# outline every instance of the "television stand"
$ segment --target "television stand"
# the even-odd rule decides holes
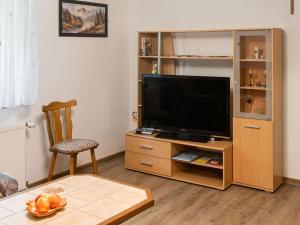
[[[125,168],[155,175],[167,178],[209,187],[224,190],[232,184],[232,141],[209,141],[205,143],[180,140],[165,138],[157,138],[158,134],[148,135],[137,134],[133,131],[127,133],[125,139]],[[223,165],[215,166],[211,164],[199,162],[197,163],[193,162],[181,161],[177,158],[175,156],[185,151],[200,151],[201,153],[218,154],[223,160]],[[160,135],[165,134],[163,131]]]
[[[205,135],[191,134],[179,132],[164,131],[160,131],[155,137],[159,138],[170,139],[186,141],[199,142],[203,143],[207,143],[210,139],[210,137]]]

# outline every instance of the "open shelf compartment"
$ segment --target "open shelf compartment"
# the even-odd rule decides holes
[[[220,189],[224,189],[223,178],[223,174],[222,170],[214,170],[210,168],[204,168],[206,167],[200,168],[195,165],[190,165],[182,164],[179,162],[173,162],[172,164],[172,178],[182,181],[210,187]],[[176,171],[173,172],[174,171],[176,167]]]
[[[181,163],[202,167],[215,168],[213,169],[223,170],[223,153],[219,151],[213,151],[203,150],[195,148],[188,147],[179,152],[172,156],[172,160]],[[216,162],[217,161],[219,163],[213,164],[212,161]]]
[[[172,146],[171,164],[172,178],[178,180],[192,183],[210,187],[215,188],[222,190],[226,189],[230,185],[230,181],[232,178],[232,153],[231,149],[224,148],[220,149],[214,148],[199,147],[182,144],[173,143]],[[217,166],[204,162],[199,163],[195,162],[198,158],[204,159],[203,157],[209,158],[213,158],[213,156],[218,156],[219,159],[222,159],[222,165]],[[181,157],[177,158],[182,153],[187,151],[190,152],[195,153],[194,159],[189,161],[187,160],[180,160]]]

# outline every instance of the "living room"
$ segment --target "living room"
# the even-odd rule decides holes
[[[8,136],[0,135],[0,171],[13,177],[24,176],[18,180],[19,190],[31,193],[33,198],[42,193],[31,192],[31,189],[46,185],[53,160],[53,151],[49,151],[51,144],[48,136],[46,112],[41,109],[53,102],[67,102],[74,99],[71,116],[73,123],[72,129],[74,138],[82,138],[95,141],[99,146],[93,149],[97,172],[100,177],[145,189],[152,193],[146,207],[133,215],[125,217],[117,222],[108,221],[107,224],[195,224],[298,224],[300,220],[298,211],[300,187],[299,156],[296,136],[299,132],[299,106],[294,100],[298,93],[299,47],[296,43],[299,38],[299,5],[293,1],[239,1],[235,0],[223,1],[201,1],[191,0],[183,2],[176,0],[151,1],[139,0],[108,1],[98,0],[84,1],[105,9],[105,33],[93,36],[70,33],[64,34],[62,29],[61,8],[64,2],[76,5],[76,1],[30,0],[22,1],[33,9],[28,12],[31,17],[29,21],[34,33],[31,37],[31,51],[36,55],[32,57],[38,68],[28,78],[28,102],[22,97],[11,104],[4,104],[11,97],[11,84],[7,80],[5,54],[3,50],[7,40],[13,40],[4,34],[10,33],[8,17],[12,15],[3,9],[16,10],[8,0],[0,0],[0,37],[1,41],[0,70],[0,130],[19,128],[23,151],[12,156],[14,147],[8,148]],[[140,84],[143,74],[152,74],[156,67],[160,70],[155,71],[155,75],[193,75],[229,78],[231,84],[230,105],[230,133],[225,141],[231,142],[233,154],[230,158],[227,172],[232,178],[217,189],[200,181],[181,180],[138,169],[125,165],[125,152],[129,146],[125,137],[130,131],[134,138],[147,139],[147,134],[134,134],[135,129],[142,126],[142,97]],[[233,176],[244,169],[235,169],[235,143],[234,134],[233,117],[238,117],[235,110],[236,95],[234,89],[234,81],[237,73],[235,69],[238,64],[236,60],[237,38],[247,34],[260,36],[262,31],[273,37],[275,27],[280,33],[277,44],[272,43],[261,52],[259,43],[250,48],[250,58],[255,60],[255,47],[258,46],[258,58],[263,60],[267,53],[282,49],[277,62],[273,56],[271,68],[263,69],[261,76],[268,69],[280,77],[278,87],[273,85],[272,103],[280,105],[271,112],[273,118],[263,118],[268,122],[274,120],[274,115],[278,113],[282,126],[274,125],[274,129],[268,134],[273,141],[280,140],[282,146],[276,150],[276,144],[269,148],[279,156],[271,161],[272,165],[278,164],[282,172],[271,177],[280,177],[278,184],[270,188],[260,188],[252,184],[240,185]],[[64,154],[57,154],[51,180],[64,179],[70,172],[70,160],[78,167],[72,171],[76,174],[94,174],[92,151],[86,149],[75,157]],[[1,203],[4,199],[0,200],[0,224],[22,224],[22,220],[12,219],[16,213],[28,216],[26,202],[15,211]],[[141,37],[149,37],[148,32],[152,32],[155,38],[151,38],[152,52],[148,55],[141,55]],[[64,209],[55,215],[38,219],[38,223],[45,225],[75,212]],[[165,60],[162,54],[153,54],[160,49],[162,53],[167,45],[159,36],[172,41],[173,51]],[[191,141],[193,148],[208,148],[205,143]],[[100,224],[100,219],[97,223],[77,220],[73,224]],[[66,195],[67,207],[72,205],[71,199],[77,197]],[[193,57],[197,59],[186,59],[170,58],[170,55],[178,57]],[[167,140],[166,143],[176,147],[176,140]],[[183,46],[190,51],[186,52],[175,52]],[[199,59],[199,55],[212,56],[216,58]],[[170,61],[172,65],[168,64],[164,73],[164,61]],[[263,83],[268,81],[261,78],[259,88],[263,88]],[[246,74],[252,74],[256,69],[247,69]],[[250,167],[250,172],[263,173]],[[17,144],[17,139],[11,139],[13,144]],[[249,143],[256,142],[245,137]],[[143,61],[151,66],[143,66]],[[219,59],[220,55],[229,57]],[[278,136],[273,135],[278,130]],[[20,4],[18,0],[13,4]]]

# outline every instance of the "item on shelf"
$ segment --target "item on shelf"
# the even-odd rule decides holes
[[[255,59],[258,59],[259,57],[259,49],[256,45],[254,48],[254,55]]]
[[[256,86],[259,87],[263,86],[262,85],[261,82],[257,81],[259,82],[256,82]]]
[[[214,165],[219,164],[217,163],[218,161],[221,165],[223,163],[222,158],[222,156],[220,154],[212,152],[202,152],[202,155],[196,159],[192,161],[194,162],[193,163],[201,165],[205,164],[209,164]],[[209,162],[212,161],[212,163]],[[217,164],[212,164],[215,163]]]
[[[253,102],[252,98],[249,94],[246,99],[246,101],[248,104],[252,104]]]
[[[249,58],[258,59],[263,59],[264,57],[263,53],[263,49],[256,46],[254,48],[254,55],[251,57]]]
[[[263,83],[262,84],[263,87],[266,87],[267,85],[267,72],[266,69],[263,73],[265,82]]]
[[[178,154],[172,157],[172,159],[180,161],[189,162],[191,162],[197,158],[201,155],[203,154],[200,151],[196,150],[183,150],[185,151],[181,152]]]
[[[263,114],[262,109],[260,108],[256,108],[255,112],[259,114]]]
[[[155,129],[151,128],[137,128],[135,131],[136,134],[151,135],[153,135],[155,133]]]
[[[253,81],[252,86],[256,86],[256,85],[258,78],[258,74],[257,73],[253,73]]]
[[[151,48],[152,44],[152,40],[151,38],[143,37],[141,39],[141,52],[142,56],[151,56],[152,53]]]
[[[260,58],[263,59],[264,57],[263,53],[263,49],[258,50],[260,51]]]
[[[249,77],[249,86],[252,86],[252,77],[253,75],[252,70],[250,70],[248,71]]]
[[[158,74],[158,62],[157,61],[153,61],[152,68],[152,74]]]
[[[213,159],[212,159],[208,161],[208,164],[218,167],[222,167],[223,165],[223,160],[220,158],[215,158]]]
[[[248,110],[246,111],[251,112],[252,111],[252,107],[254,104],[254,100],[255,100],[253,95],[252,97],[252,95],[248,93],[246,97],[246,101],[248,108]]]

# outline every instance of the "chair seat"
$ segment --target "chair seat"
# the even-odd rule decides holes
[[[72,139],[70,140],[66,140],[55,145],[51,148],[50,147],[50,151],[65,154],[75,154],[84,151],[97,148],[99,144],[95,141],[86,139]]]
[[[4,173],[1,173],[0,171],[0,198],[2,197],[6,197],[10,195],[14,194],[18,192],[18,183],[16,179]]]

